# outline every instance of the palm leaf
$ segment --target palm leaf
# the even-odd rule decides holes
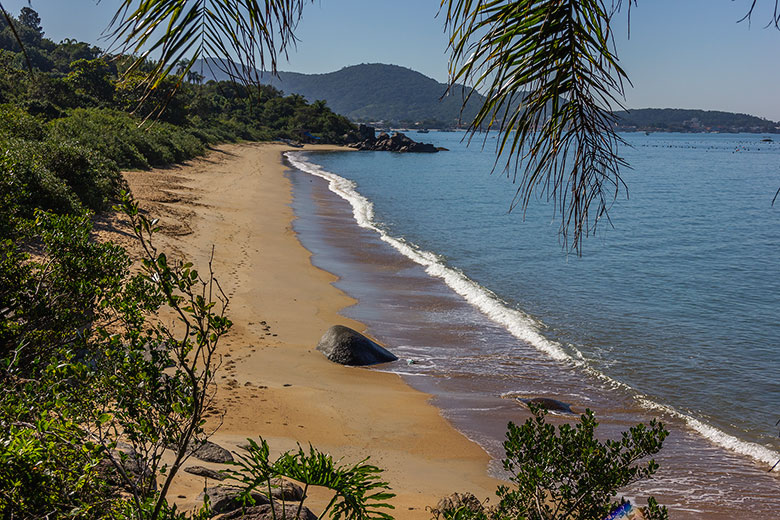
[[[520,206],[524,212],[535,195],[552,200],[560,217],[560,229],[565,247],[571,234],[571,247],[580,253],[583,238],[594,232],[600,220],[608,217],[608,210],[624,186],[619,169],[628,165],[616,152],[623,140],[615,133],[613,107],[622,107],[623,83],[628,78],[618,62],[610,29],[611,18],[620,6],[620,0],[608,10],[603,0],[443,0],[450,37],[450,82],[469,84],[471,94],[479,91],[487,98],[473,121],[469,122],[470,140],[478,131],[499,131],[495,169],[503,162],[503,169],[519,185],[510,209]]]
[[[176,68],[179,85],[198,59],[214,58],[206,61],[206,66],[225,73],[232,79],[248,85],[259,83],[259,75],[266,70],[276,74],[279,54],[285,55],[289,46],[295,44],[294,32],[307,0],[121,0],[120,5],[110,23],[106,34],[112,42],[110,52],[122,55],[131,55],[133,59],[124,74],[126,78],[138,73],[144,73],[142,104]],[[185,66],[178,65],[188,59]]]

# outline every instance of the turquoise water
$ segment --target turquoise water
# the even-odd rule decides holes
[[[451,149],[445,153],[420,155],[373,152],[293,155],[292,163],[300,169],[329,179],[332,189],[350,202],[356,222],[423,267],[429,276],[439,277],[483,318],[448,313],[450,322],[485,320],[476,350],[487,353],[516,352],[518,339],[536,354],[523,353],[524,362],[554,363],[562,375],[600,380],[599,390],[570,389],[570,395],[617,392],[638,409],[676,418],[691,436],[743,458],[745,463],[765,472],[780,452],[775,423],[780,417],[780,250],[780,204],[772,208],[771,201],[780,183],[780,143],[761,143],[761,135],[625,134],[630,145],[621,152],[633,168],[622,172],[629,189],[610,210],[613,227],[602,225],[597,236],[585,240],[583,257],[568,255],[562,247],[552,204],[536,199],[525,215],[508,211],[515,189],[505,176],[490,173],[494,158],[491,138],[483,151],[477,142],[467,148],[460,133],[435,132],[411,137]],[[494,376],[508,381],[500,390],[503,395],[523,386],[517,363],[466,363],[459,356],[433,357],[434,347],[424,348],[405,337],[401,356],[431,361],[401,371],[414,375],[437,369]],[[491,327],[507,332],[502,340]]]

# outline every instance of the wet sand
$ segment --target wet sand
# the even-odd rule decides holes
[[[222,363],[216,405],[219,413],[210,416],[209,427],[221,425],[211,440],[236,452],[247,437],[265,437],[275,453],[309,443],[345,462],[355,462],[370,455],[372,463],[386,469],[385,478],[398,496],[393,500],[396,518],[431,518],[425,507],[435,505],[440,497],[455,491],[471,491],[481,499],[492,497],[498,481],[488,476],[489,455],[446,421],[429,401],[432,396],[408,386],[398,374],[334,365],[314,349],[319,338],[334,323],[365,331],[363,323],[343,317],[341,311],[357,302],[333,286],[337,277],[312,265],[309,252],[301,245],[292,226],[291,187],[280,155],[291,147],[274,144],[240,144],[221,146],[206,157],[182,166],[144,172],[130,172],[124,175],[142,209],[160,219],[162,248],[182,256],[204,268],[214,246],[214,270],[230,301],[228,314],[235,325],[221,344]],[[182,507],[193,507],[205,479],[181,472],[171,492],[171,498]],[[131,243],[118,218],[99,223],[99,228],[117,230],[109,236],[127,245]],[[316,511],[328,498],[315,490],[307,504]],[[186,465],[217,466],[192,459]]]

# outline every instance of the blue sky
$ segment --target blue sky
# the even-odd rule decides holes
[[[760,0],[752,25],[737,22],[746,12],[752,0],[641,0],[631,11],[631,39],[627,38],[628,21],[626,14],[619,15],[614,24],[619,57],[633,84],[627,87],[627,106],[633,108],[655,107],[694,108],[750,113],[778,121],[780,117],[780,30],[765,27],[774,5],[774,0]],[[317,0],[306,8],[297,34],[300,40],[296,49],[291,50],[289,62],[280,64],[282,70],[310,73],[325,73],[356,63],[381,62],[405,66],[444,82],[447,76],[447,40],[441,16],[436,17],[440,0]],[[47,36],[57,41],[69,36],[106,47],[100,37],[118,4],[118,0],[33,0],[32,5],[41,15]],[[15,15],[27,0],[2,0],[3,5]]]

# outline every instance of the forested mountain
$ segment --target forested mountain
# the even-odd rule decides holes
[[[618,129],[625,131],[655,131],[678,132],[742,132],[775,133],[780,132],[780,123],[749,115],[719,111],[714,111],[679,109],[660,109],[648,108],[616,112],[619,119]]]
[[[326,101],[333,111],[359,122],[383,121],[394,126],[447,128],[457,126],[460,117],[464,93],[462,89],[445,96],[447,86],[418,72],[401,66],[382,64],[361,64],[343,68],[334,72],[323,74],[304,74],[292,72],[279,72],[278,78],[266,73],[260,79],[288,94],[296,93],[303,96],[310,102],[321,99]],[[485,99],[480,95],[476,94],[463,112],[462,118],[464,122],[471,121]],[[193,68],[209,79],[228,79],[227,75],[212,67],[199,63]]]

